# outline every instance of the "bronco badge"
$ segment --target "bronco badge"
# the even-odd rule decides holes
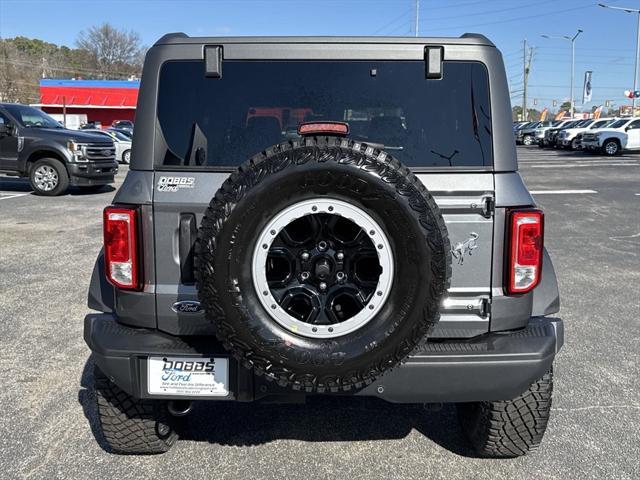
[[[469,238],[463,242],[459,242],[454,245],[451,250],[452,256],[456,259],[458,264],[461,265],[464,263],[464,258],[465,254],[472,255],[472,251],[477,248],[477,240],[479,236],[476,232],[471,232]]]

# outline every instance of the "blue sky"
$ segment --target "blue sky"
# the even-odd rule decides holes
[[[107,20],[116,27],[136,30],[148,46],[166,32],[182,31],[190,35],[387,35],[402,36],[415,34],[415,0],[107,0],[99,1],[77,0],[0,0],[0,36],[6,38],[21,35],[72,46],[80,30]],[[457,36],[466,31],[483,33],[493,40],[503,53],[514,95],[512,103],[521,103],[521,97],[517,96],[522,84],[522,41],[526,38],[535,49],[530,80],[530,99],[538,98],[538,107],[549,105],[553,99],[566,100],[569,95],[570,67],[570,44],[564,41],[543,39],[540,34],[574,34],[579,27],[585,31],[576,42],[576,99],[579,109],[584,70],[593,70],[594,99],[586,108],[611,100],[616,105],[629,103],[622,91],[632,88],[637,16],[597,7],[594,0],[420,0],[420,36]],[[640,0],[609,0],[608,4],[640,8]]]

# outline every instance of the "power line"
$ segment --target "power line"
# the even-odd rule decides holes
[[[379,33],[390,26],[394,24],[399,20],[402,19],[413,11],[413,8],[410,8],[405,11],[400,16],[396,17],[392,20],[375,31],[374,30],[373,35],[375,35]]]
[[[506,11],[517,10],[522,10],[522,6],[520,5],[518,6],[493,10],[476,12],[472,12],[471,15],[475,16],[492,15],[490,14],[501,13]],[[436,17],[430,17],[431,22],[432,21],[447,20],[452,19],[456,19],[460,18],[460,15],[452,15],[454,16]],[[543,1],[539,1],[535,4],[537,8],[541,5],[549,3],[557,3],[557,0],[545,0]],[[484,2],[485,4],[488,2]]]
[[[538,18],[573,11],[579,10],[583,10],[587,8],[596,6],[595,2],[594,4],[585,6],[569,8],[561,10],[557,10],[545,13],[540,14],[516,17],[511,18],[497,21],[472,24],[458,25],[433,29],[431,30],[435,31],[439,31],[455,29],[459,29],[472,28],[489,25],[493,25],[507,23],[515,21],[523,20],[527,20],[533,18]]]
[[[65,72],[71,72],[90,73],[104,75],[108,73],[106,72],[95,69],[80,68],[72,67],[55,67],[47,66],[48,71],[49,70]],[[23,61],[7,60],[0,59],[0,63],[22,66],[35,67],[39,69],[43,66],[36,63]],[[108,72],[109,75],[130,76],[132,75],[132,72]]]

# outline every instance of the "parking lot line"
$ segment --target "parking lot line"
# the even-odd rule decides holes
[[[27,195],[28,195],[31,193],[13,194],[5,195],[4,193],[0,193],[0,200],[2,200],[20,197]]]
[[[530,193],[534,195],[547,194],[597,194],[598,192],[594,190],[585,189],[581,190],[531,190]]]
[[[600,167],[623,166],[628,166],[632,167],[636,166],[640,166],[640,163],[591,163],[589,164],[527,164],[525,168],[581,168]]]

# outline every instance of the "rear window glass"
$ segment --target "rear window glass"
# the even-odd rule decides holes
[[[206,78],[203,61],[172,61],[164,64],[159,78],[158,118],[167,147],[157,160],[159,165],[175,167],[235,167],[257,153],[278,142],[298,137],[297,130],[299,123],[311,121],[340,121],[349,123],[351,138],[383,147],[409,167],[487,166],[492,164],[492,134],[487,69],[478,62],[444,62],[442,80],[426,80],[424,61],[224,61],[221,79]]]

